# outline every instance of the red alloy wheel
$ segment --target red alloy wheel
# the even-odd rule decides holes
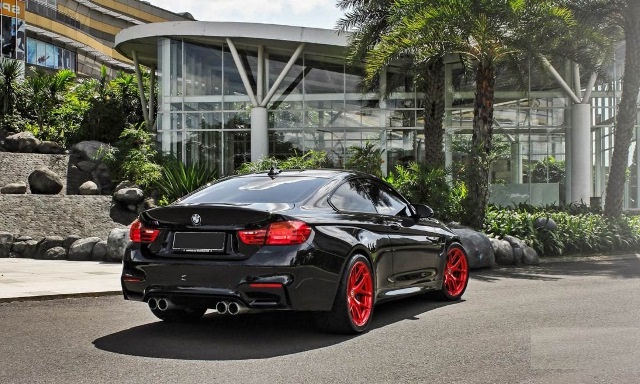
[[[361,327],[367,323],[372,313],[373,293],[373,285],[372,276],[367,265],[362,261],[357,261],[352,267],[348,278],[347,293],[347,301],[350,318],[356,326]]]
[[[448,253],[447,258],[447,263],[445,269],[444,282],[444,286],[448,294],[453,297],[460,296],[466,287],[468,276],[468,265],[467,260],[462,250],[458,248],[451,248]]]

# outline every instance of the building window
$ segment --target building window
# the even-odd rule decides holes
[[[76,56],[75,52],[47,43],[31,38],[27,39],[27,64],[45,67],[52,69],[67,69],[75,71],[76,67]]]

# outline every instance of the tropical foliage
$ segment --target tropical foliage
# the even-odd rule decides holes
[[[631,252],[637,250],[640,245],[640,218],[623,216],[612,219],[597,213],[583,211],[574,213],[563,211],[562,207],[555,207],[537,208],[529,206],[522,206],[511,209],[507,209],[490,206],[487,210],[484,232],[492,236],[500,238],[509,235],[522,239],[541,255],[584,254],[594,254],[616,252]],[[553,220],[558,227],[554,229],[545,228],[543,224],[549,219]]]
[[[198,162],[194,164],[186,165],[181,161],[173,157],[166,157],[162,163],[162,169],[160,178],[156,182],[157,188],[161,195],[160,204],[165,205],[174,201],[188,194],[209,183],[216,181],[219,175],[218,170],[203,162]]]
[[[347,169],[355,170],[367,173],[381,177],[382,173],[381,167],[384,162],[382,156],[385,150],[378,147],[374,144],[368,141],[362,146],[351,146],[348,150],[348,159],[345,165]]]
[[[366,59],[366,78],[371,80],[390,63],[412,57],[414,62],[429,62],[449,54],[460,54],[473,71],[476,85],[475,93],[472,143],[467,178],[468,194],[465,200],[465,223],[475,228],[481,228],[488,199],[488,180],[492,147],[493,107],[497,65],[501,62],[517,58],[517,54],[531,54],[534,48],[539,54],[542,50],[555,48],[560,42],[559,36],[568,31],[572,23],[571,14],[567,9],[556,6],[552,1],[526,0],[456,0],[398,0],[393,2],[388,11],[388,24],[394,27],[384,32],[379,42],[369,49]]]
[[[116,180],[128,180],[132,181],[143,188],[151,188],[155,186],[162,177],[162,168],[158,163],[158,153],[155,148],[155,136],[147,132],[143,123],[136,125],[131,125],[124,129],[115,145],[111,150],[104,154],[104,160],[109,166],[112,177]]]
[[[120,135],[128,125],[136,125],[143,121],[137,86],[132,75],[120,72],[114,79],[108,79],[106,67],[102,67],[100,79],[77,79],[75,73],[69,70],[62,70],[52,72],[30,66],[25,77],[23,65],[18,61],[3,58],[0,62],[0,96],[1,128],[5,135],[26,130],[32,132],[38,139],[55,141],[65,147],[84,140],[96,140],[112,144],[118,141]]]
[[[386,88],[380,89],[385,97],[390,96],[396,89],[398,85],[403,86],[407,77],[412,78],[417,89],[423,94],[424,118],[425,149],[424,163],[431,168],[444,167],[443,134],[443,122],[445,110],[444,96],[445,82],[445,75],[443,57],[436,55],[430,58],[418,57],[407,51],[407,55],[393,64],[401,68],[398,75],[389,72],[386,81]],[[400,19],[392,17],[393,1],[387,0],[339,0],[336,6],[345,12],[345,16],[338,21],[337,27],[342,32],[352,32],[350,39],[347,61],[351,64],[360,65],[366,58],[372,48],[381,43],[382,38],[403,26],[399,25]],[[376,88],[377,77],[370,77],[364,85],[369,89]]]
[[[440,168],[431,169],[424,165],[412,162],[406,167],[399,165],[384,179],[389,183],[408,199],[413,203],[418,203],[425,204],[433,208],[436,217],[446,222],[453,221],[459,221],[464,214],[462,208],[462,202],[466,196],[467,192],[466,187],[462,181],[454,182],[451,187],[447,181],[447,177],[451,171]]]
[[[327,162],[327,156],[325,151],[317,151],[311,150],[304,154],[300,155],[291,156],[283,160],[278,159],[274,157],[264,157],[255,162],[251,162],[243,163],[236,171],[237,174],[247,174],[262,171],[266,171],[273,168],[282,169],[305,169],[322,168]]]

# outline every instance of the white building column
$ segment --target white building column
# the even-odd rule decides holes
[[[278,77],[272,85],[266,96],[263,97],[266,75],[268,71],[268,63],[264,46],[258,46],[258,61],[257,88],[255,92],[252,88],[248,75],[243,63],[239,55],[235,45],[231,39],[227,37],[226,41],[231,53],[248,96],[252,104],[251,115],[251,162],[259,161],[263,157],[269,157],[268,126],[268,117],[267,108],[268,104],[274,97],[281,84],[302,53],[306,43],[300,43]]]
[[[511,183],[516,184],[522,184],[523,179],[522,166],[521,146],[519,141],[514,141],[510,143],[511,149],[510,153],[511,155]]]
[[[268,116],[266,107],[252,107],[251,112],[251,161],[254,162],[260,160],[261,158],[269,156],[268,125]]]
[[[592,161],[591,148],[592,144],[591,135],[591,108],[590,104],[583,103],[577,104],[577,103],[572,106],[571,118],[572,116],[572,130],[570,151],[571,161],[571,203],[578,203],[582,202],[588,205],[590,204],[592,185]]]

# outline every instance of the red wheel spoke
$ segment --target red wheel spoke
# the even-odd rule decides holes
[[[358,326],[364,325],[368,321],[371,314],[372,307],[373,287],[372,277],[368,267],[363,261],[357,261],[352,267],[348,278],[347,295],[347,303],[350,317],[354,324]]]

